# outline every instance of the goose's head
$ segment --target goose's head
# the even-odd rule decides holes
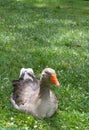
[[[57,78],[55,70],[51,68],[46,68],[42,71],[41,78],[42,80],[48,82],[52,83],[56,86],[59,86],[60,84]]]

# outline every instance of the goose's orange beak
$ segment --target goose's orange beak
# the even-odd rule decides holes
[[[60,84],[57,78],[56,74],[52,74],[50,78],[51,83],[55,84],[57,86],[61,85]]]

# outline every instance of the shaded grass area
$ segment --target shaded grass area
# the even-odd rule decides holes
[[[26,129],[51,130],[49,129],[56,130],[88,130],[89,128],[88,121],[89,123],[89,35],[88,37],[89,31],[89,1],[79,0],[66,0],[68,1],[62,0],[51,0],[51,2],[48,0],[47,1],[41,0],[17,0],[19,1],[13,0],[1,0],[0,3],[0,128],[19,129]],[[57,73],[59,81],[60,81],[61,85],[59,88],[51,87],[58,99],[59,103],[59,108],[53,117],[49,119],[39,120],[27,114],[21,113],[14,109],[9,100],[13,88],[12,87],[11,81],[18,78],[19,72],[22,67],[30,67],[34,69],[35,74],[39,77],[42,70],[46,67],[50,67],[55,69]]]

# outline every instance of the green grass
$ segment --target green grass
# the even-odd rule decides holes
[[[85,0],[24,0],[0,0],[0,130],[4,130],[5,128],[13,130],[45,130],[89,130],[89,1]],[[10,101],[10,95],[13,89],[12,84],[12,80],[17,79],[19,75],[19,72],[22,67],[29,68],[27,67],[32,67],[37,77],[41,72],[47,66],[55,69],[57,73],[59,80],[61,84],[59,88],[51,87],[58,99],[59,103],[59,107],[57,111],[53,117],[49,119],[40,120],[36,119],[30,115],[22,113],[14,109]]]

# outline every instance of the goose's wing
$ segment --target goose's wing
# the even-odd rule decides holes
[[[38,93],[39,87],[39,80],[35,78],[32,79],[34,80],[28,79],[24,80],[18,79],[20,80],[16,80],[12,83],[14,84],[13,97],[14,102],[15,101],[17,105],[21,105],[22,103],[22,105],[29,101],[29,103],[31,99],[34,98],[34,96],[33,98],[34,93]]]
[[[26,80],[27,79],[31,79],[32,81],[32,76],[35,77],[34,74],[34,72],[32,68],[22,68],[20,71],[20,73],[19,78],[22,79]]]

